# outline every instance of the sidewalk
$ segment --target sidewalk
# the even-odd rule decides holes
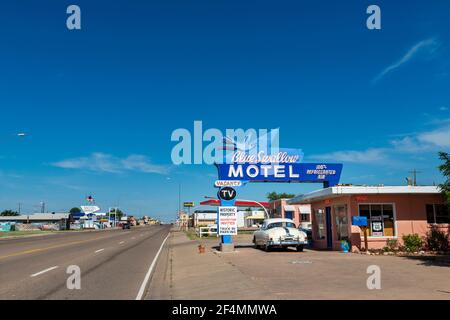
[[[168,250],[168,257],[165,262],[164,256],[158,264],[149,291],[147,298],[152,299],[208,300],[215,299],[235,300],[242,299],[255,300],[268,299],[265,289],[255,281],[245,275],[236,267],[221,257],[222,253],[217,253],[215,247],[220,240],[190,240],[184,232],[172,231],[169,241]],[[206,246],[206,252],[202,254],[197,253],[200,242]]]

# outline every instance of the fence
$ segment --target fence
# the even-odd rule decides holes
[[[196,234],[201,238],[205,235],[209,236],[214,235],[218,237],[217,230],[210,227],[200,227],[196,228]]]

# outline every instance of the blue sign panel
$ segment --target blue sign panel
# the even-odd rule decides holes
[[[358,226],[362,226],[366,227],[368,226],[368,222],[367,217],[363,216],[352,216],[352,225]]]
[[[314,163],[233,163],[231,164],[216,164],[219,180],[238,180],[254,182],[314,182],[325,183],[329,186],[333,186],[339,183],[342,168],[342,164]]]
[[[71,216],[75,219],[80,219],[80,218],[85,216],[85,213],[81,212],[75,212],[77,213],[72,213]]]

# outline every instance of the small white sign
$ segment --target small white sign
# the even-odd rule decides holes
[[[237,218],[238,208],[234,206],[221,206],[218,210],[218,234],[222,236],[223,235],[237,235],[237,231],[238,227]]]
[[[242,182],[238,180],[216,180],[215,183],[215,187],[234,187],[241,186],[242,184]]]
[[[100,211],[100,208],[97,206],[81,206],[82,211],[86,214],[89,214],[94,213]]]

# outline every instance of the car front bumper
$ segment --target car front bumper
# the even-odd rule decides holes
[[[269,240],[268,243],[269,246],[292,246],[307,245],[308,243],[308,241],[292,240]]]

